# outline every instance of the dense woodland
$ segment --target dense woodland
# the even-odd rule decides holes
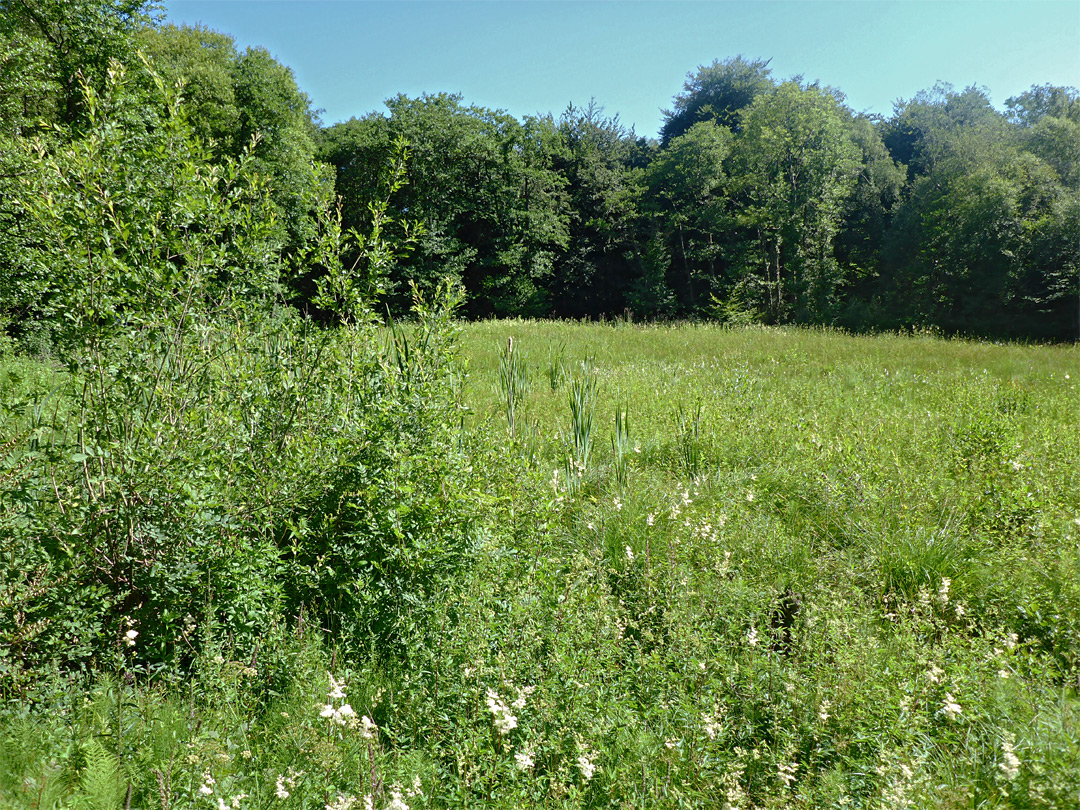
[[[261,47],[239,51],[227,33],[154,23],[145,3],[132,0],[6,0],[0,27],[0,317],[27,336],[76,303],[58,275],[84,290],[92,269],[72,267],[72,234],[42,231],[41,199],[51,200],[52,215],[76,230],[90,227],[86,208],[63,210],[109,159],[126,166],[121,188],[108,190],[142,229],[135,212],[151,210],[177,181],[177,160],[196,173],[214,172],[223,184],[236,168],[266,191],[263,238],[272,257],[261,276],[301,311],[325,320],[329,309],[318,304],[327,239],[343,247],[345,269],[395,314],[407,308],[411,283],[426,291],[448,276],[464,284],[467,316],[701,318],[741,322],[831,324],[853,329],[937,328],[945,332],[1060,340],[1074,340],[1080,328],[1080,97],[1074,87],[1034,86],[996,111],[984,90],[940,84],[896,105],[888,119],[860,114],[846,106],[842,91],[803,79],[774,77],[767,59],[729,57],[695,69],[672,101],[657,140],[629,130],[596,101],[521,120],[450,94],[391,97],[382,111],[325,127],[290,71]],[[390,253],[373,262],[357,236],[377,223]],[[162,263],[181,273],[183,263],[163,254]]]

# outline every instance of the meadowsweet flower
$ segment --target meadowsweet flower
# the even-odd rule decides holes
[[[1003,668],[998,670],[997,674],[999,678],[1004,679],[1009,679],[1010,675],[1009,671]]]
[[[330,690],[328,693],[329,700],[345,700],[346,696],[344,689],[344,685],[337,682],[333,675],[331,673],[327,673],[330,686]]]
[[[945,672],[935,664],[926,672],[926,677],[931,683],[936,684],[941,682],[941,679]]]
[[[518,697],[510,704],[512,708],[519,711],[524,709],[528,698],[535,690],[535,686],[528,686],[518,689]]]
[[[1002,742],[1002,760],[998,766],[1007,780],[1011,782],[1016,779],[1019,774],[1021,763],[1015,753],[1012,735],[1008,735]]]
[[[629,545],[625,545],[625,551],[626,557],[629,562],[633,562],[635,557],[632,549]]]
[[[655,515],[652,513],[648,513],[646,520],[647,527],[653,527],[655,522]]]
[[[325,810],[351,810],[356,801],[355,797],[338,794],[335,802],[324,804]]]
[[[829,710],[831,707],[831,703],[828,699],[824,699],[820,703],[817,716],[822,723],[827,722],[830,716]]]
[[[1018,635],[1015,633],[1009,633],[1006,638],[1005,642],[1005,646],[1011,651],[1017,646],[1018,642]]]
[[[955,702],[955,700],[951,693],[947,693],[940,713],[944,714],[949,721],[954,721],[958,719],[962,712],[961,706]]]
[[[665,747],[669,750],[673,750],[677,745],[679,741],[674,738],[666,738],[664,742]]]
[[[581,753],[578,758],[577,762],[578,768],[585,781],[590,781],[597,769],[597,767],[586,753]]]
[[[944,606],[949,602],[949,591],[951,584],[951,579],[946,577],[941,579],[941,584],[938,589],[937,598],[940,604]]]
[[[284,774],[277,777],[275,788],[275,793],[276,797],[283,800],[288,798],[290,796],[290,792],[286,787]]]
[[[135,629],[129,629],[124,636],[124,642],[127,647],[134,647],[137,641],[135,641],[139,634]]]
[[[494,690],[488,689],[486,695],[486,703],[492,715],[495,726],[499,733],[504,736],[517,727],[517,719],[506,704]]]
[[[785,782],[785,787],[790,789],[792,783],[796,778],[796,773],[799,767],[798,763],[793,762],[791,763],[779,763],[778,768],[778,778]]]
[[[422,795],[422,783],[419,775],[414,775],[412,783],[410,788],[406,789],[405,794],[411,798]]]
[[[409,806],[404,800],[400,788],[391,789],[391,800],[385,810],[409,810]]]
[[[755,494],[753,490],[748,490],[745,497],[748,503],[752,503],[755,499]]]
[[[360,733],[362,738],[370,740],[374,739],[377,733],[377,725],[365,714],[360,721]]]
[[[702,718],[704,731],[710,740],[714,740],[722,727],[719,718],[713,715],[703,713]]]
[[[374,802],[372,794],[366,794],[363,798],[363,810],[374,810]]]
[[[758,642],[759,637],[757,632],[756,627],[751,627],[746,636],[747,643],[751,646],[756,646]]]
[[[670,519],[673,521],[677,519],[681,513],[681,510],[678,504],[673,504],[670,509]]]
[[[514,755],[515,765],[519,771],[528,771],[532,769],[535,764],[533,756],[534,752],[531,746],[527,746]]]
[[[620,511],[624,507],[621,501],[617,496],[613,500],[613,505],[616,511]]]
[[[205,773],[203,777],[202,783],[198,789],[199,794],[208,795],[213,794],[216,782],[210,773]]]

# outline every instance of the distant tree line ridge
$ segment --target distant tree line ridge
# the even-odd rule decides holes
[[[0,0],[0,317],[15,325],[48,321],[52,275],[64,271],[34,258],[41,239],[23,213],[38,158],[79,142],[102,113],[87,107],[123,66],[127,94],[153,94],[155,83],[181,86],[184,115],[208,165],[248,160],[270,186],[283,298],[319,317],[314,301],[324,270],[312,246],[330,226],[365,231],[377,212],[400,249],[370,286],[392,313],[406,310],[410,288],[430,289],[446,276],[461,281],[467,316],[711,318],[735,322],[833,324],[856,330],[919,328],[1002,337],[1075,340],[1080,329],[1080,95],[1074,87],[1035,86],[995,110],[984,90],[939,84],[897,104],[889,118],[860,114],[847,107],[840,91],[798,78],[779,80],[764,60],[736,56],[697,68],[671,103],[658,139],[640,137],[595,102],[521,120],[450,94],[391,97],[382,112],[323,127],[290,70],[260,47],[239,51],[230,36],[205,29],[160,24],[139,0]],[[155,117],[129,104],[115,114],[133,141],[154,131]],[[317,212],[339,199],[339,221],[329,224]]]

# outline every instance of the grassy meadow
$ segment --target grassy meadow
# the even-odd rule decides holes
[[[285,612],[259,624],[260,644],[243,647],[223,617],[192,620],[192,653],[183,677],[136,667],[128,650],[147,641],[141,635],[118,637],[113,665],[89,677],[58,670],[7,695],[0,716],[0,806],[15,808],[496,808],[1075,808],[1080,796],[1080,349],[787,328],[490,321],[455,326],[459,356],[446,389],[456,402],[449,440],[457,491],[412,470],[392,492],[407,500],[427,486],[432,514],[467,492],[467,540],[451,571],[415,593],[397,590],[395,633],[352,644],[331,624]],[[8,402],[57,385],[63,375],[8,351],[0,373],[0,393]],[[444,558],[418,544],[414,566]],[[0,441],[17,439],[14,415]],[[332,565],[327,551],[309,569]]]

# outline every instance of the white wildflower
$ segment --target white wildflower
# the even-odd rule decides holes
[[[931,683],[936,684],[941,682],[941,679],[945,672],[935,664],[926,672],[926,677]]]
[[[376,737],[378,726],[365,714],[360,721],[360,733],[363,738],[370,740]]]
[[[961,619],[966,613],[966,609],[963,604],[958,602],[955,606],[954,611],[957,619]]]
[[[418,796],[422,796],[422,783],[419,775],[414,775],[411,787],[405,790],[405,795],[411,798]]]
[[[332,674],[328,672],[328,677],[330,686],[330,690],[327,697],[331,700],[345,700],[346,696],[344,689],[344,685],[337,682]]]
[[[213,787],[216,783],[216,782],[210,773],[205,773],[203,777],[203,781],[198,790],[200,794],[207,795],[213,794]]]
[[[409,805],[404,801],[402,793],[400,789],[391,789],[391,800],[385,810],[409,810]]]
[[[1009,679],[1010,675],[1009,671],[1003,668],[998,670],[997,674],[999,678],[1004,679]]]
[[[517,727],[517,720],[507,705],[494,690],[488,689],[486,695],[486,702],[490,712],[492,713],[495,726],[499,733],[504,736]]]
[[[523,771],[529,771],[535,766],[534,756],[534,752],[531,746],[527,746],[514,755],[515,763],[518,770]]]
[[[798,763],[780,763],[778,766],[778,778],[785,782],[785,788],[790,788],[791,784],[795,781],[798,768]]]
[[[1002,742],[1002,760],[999,764],[999,768],[1007,780],[1011,782],[1016,779],[1019,774],[1021,763],[1015,753],[1012,735],[1008,735]]]
[[[333,803],[324,804],[325,810],[351,810],[356,801],[355,797],[339,794]]]
[[[755,494],[753,490],[748,490],[745,497],[748,503],[752,503],[755,499]]]
[[[664,742],[665,747],[669,750],[673,750],[677,745],[679,741],[674,738],[666,738]]]
[[[640,444],[641,443],[635,442],[634,446],[633,451],[636,455],[641,453],[641,448]]]
[[[1011,467],[1014,472],[1019,472],[1024,469],[1024,465],[1019,461],[1014,459],[1009,462]]]
[[[944,714],[949,721],[954,721],[959,718],[962,712],[961,706],[955,702],[955,700],[951,693],[947,693],[940,713]]]
[[[831,702],[827,699],[823,699],[820,704],[818,711],[818,718],[823,723],[827,722],[830,716],[829,710],[831,707]]]
[[[722,727],[720,721],[716,716],[702,713],[702,718],[704,730],[710,740],[714,740]]]
[[[277,776],[275,792],[276,797],[283,800],[288,798],[290,794],[286,787],[284,774]]]
[[[1017,646],[1018,642],[1018,635],[1015,633],[1009,633],[1006,638],[1005,642],[1004,642],[1007,649],[1012,650]]]
[[[597,769],[596,766],[585,752],[579,755],[577,762],[578,768],[582,776],[586,781],[590,781]]]
[[[621,511],[623,507],[621,500],[617,496],[613,500],[613,505],[616,511]]]
[[[364,810],[374,810],[374,802],[372,794],[366,794],[363,799],[362,805]]]
[[[756,646],[758,642],[758,633],[755,627],[751,627],[746,636],[747,643],[751,646]]]
[[[629,562],[633,562],[635,557],[632,549],[629,545],[625,545],[625,551],[626,557]]]
[[[943,577],[938,590],[937,597],[939,603],[944,606],[949,602],[949,592],[951,584],[951,578]]]
[[[125,634],[124,638],[124,642],[126,646],[130,647],[134,647],[136,643],[135,639],[139,636],[139,632],[133,629],[129,629]]]
[[[535,686],[526,686],[526,687],[519,689],[517,698],[510,704],[512,708],[519,711],[524,709],[526,705],[528,697],[535,691]]]
[[[655,515],[652,513],[648,513],[646,520],[647,527],[653,527],[655,522]]]

